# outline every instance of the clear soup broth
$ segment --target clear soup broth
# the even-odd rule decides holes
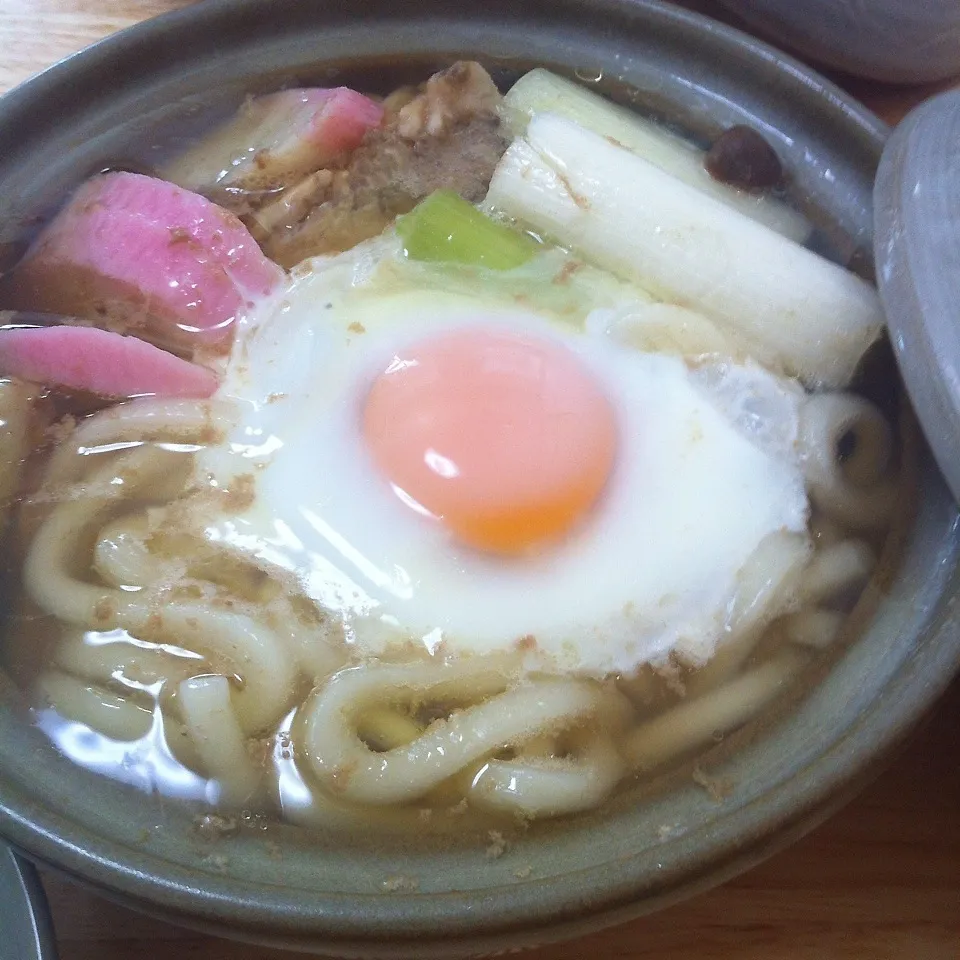
[[[213,379],[210,391],[174,387],[104,390],[42,346],[25,361],[0,338],[0,467],[5,507],[8,611],[1,654],[40,730],[75,763],[144,791],[185,800],[216,826],[244,811],[320,831],[460,834],[582,814],[679,771],[719,790],[701,765],[725,738],[795,697],[865,624],[904,525],[909,463],[873,288],[839,263],[845,240],[815,225],[787,188],[789,171],[763,188],[713,179],[703,168],[708,142],[685,139],[658,120],[599,100],[588,84],[510,70],[494,75],[470,65],[393,74],[338,101],[343,128],[330,129],[329,100],[251,98],[192,108],[144,151],[137,146],[87,183],[93,200],[72,208],[54,257],[42,246],[66,214],[29,231],[0,287],[6,335],[28,329],[106,330],[110,384],[133,337]],[[75,248],[96,206],[102,231],[141,230],[148,205],[172,246],[194,251],[137,268],[194,291],[186,307]],[[218,256],[198,224],[219,216],[266,279],[259,287],[230,259],[233,301],[212,321],[188,322],[212,296],[207,265]],[[169,184],[210,206],[177,208]],[[110,186],[133,170],[142,177],[122,196]],[[810,345],[810,323],[836,346]]]

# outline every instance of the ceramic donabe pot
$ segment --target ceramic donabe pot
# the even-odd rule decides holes
[[[80,878],[115,899],[220,935],[352,957],[449,957],[503,950],[579,934],[659,908],[727,879],[802,834],[868,778],[945,687],[960,660],[954,609],[958,548],[955,508],[930,460],[921,458],[915,522],[905,537],[901,560],[867,632],[839,655],[814,689],[738,736],[711,770],[737,787],[719,801],[685,777],[639,796],[627,792],[598,814],[536,828],[495,859],[481,849],[340,846],[329,837],[306,839],[288,828],[242,829],[214,851],[198,836],[190,811],[76,769],[32,727],[14,685],[0,675],[0,831],[31,854]],[[42,215],[86,176],[107,166],[150,164],[155,152],[215,113],[225,114],[250,91],[265,91],[293,81],[345,84],[382,91],[463,57],[480,59],[504,85],[535,64],[594,81],[599,89],[703,140],[740,121],[761,128],[790,168],[792,197],[840,250],[871,249],[871,189],[886,130],[875,118],[809,70],[735,31],[653,0],[491,0],[471,6],[438,0],[358,0],[313,4],[290,0],[209,0],[118,35],[47,72],[0,101],[0,242],[15,257],[31,219]]]

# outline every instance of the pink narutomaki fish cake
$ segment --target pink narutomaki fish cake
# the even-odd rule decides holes
[[[4,296],[6,306],[89,318],[113,329],[136,333],[162,345],[197,345],[227,340],[233,320],[253,301],[271,292],[283,277],[283,271],[264,256],[242,222],[206,199],[168,182],[133,173],[115,172],[95,177],[80,187],[52,223],[44,230],[10,278]]]
[[[208,397],[217,389],[217,376],[206,368],[182,359],[137,338],[88,327],[70,326],[37,327],[0,330],[0,373],[35,382],[85,391],[116,398],[148,394],[166,397]]]
[[[346,87],[329,90],[311,89],[284,91],[274,97],[291,96],[305,103],[316,102],[320,107],[320,111],[314,110],[314,119],[305,126],[303,138],[314,146],[315,155],[326,154],[322,159],[323,164],[330,162],[336,155],[353,150],[359,145],[368,130],[379,125],[383,116],[383,109],[378,103]]]

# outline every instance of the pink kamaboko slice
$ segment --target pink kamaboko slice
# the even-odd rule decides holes
[[[347,87],[331,89],[311,88],[291,89],[249,99],[232,118],[190,150],[173,161],[163,172],[165,177],[188,189],[210,194],[233,187],[255,192],[288,185],[345,157],[359,145],[367,131],[379,125],[383,116],[382,106]]]
[[[147,395],[198,398],[208,397],[217,389],[218,379],[211,370],[185,360],[132,336],[126,336],[90,327],[61,325],[41,328],[19,328],[0,330],[0,374],[47,385],[85,391],[113,398]]]
[[[241,221],[203,197],[165,181],[133,173],[117,172],[96,176],[79,188],[64,208],[39,237],[11,277],[3,297],[5,306],[83,317],[120,332],[133,332],[163,346],[196,346],[228,341],[231,324],[259,298],[272,292],[283,278],[283,271],[264,256]]]

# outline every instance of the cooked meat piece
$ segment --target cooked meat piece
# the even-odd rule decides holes
[[[289,267],[310,256],[344,250],[381,232],[395,217],[412,209],[418,201],[439,189],[451,189],[472,202],[483,199],[494,169],[507,145],[500,133],[497,109],[501,97],[487,72],[476,62],[459,62],[432,77],[419,92],[399,90],[385,101],[385,123],[369,133],[345,169],[312,176],[250,215],[246,221],[269,257]]]
[[[426,136],[441,137],[451,132],[457,126],[480,116],[495,117],[502,97],[487,72],[476,62],[459,61],[451,67],[435,75],[428,80],[421,94],[402,107],[398,114],[398,132],[401,137],[414,141]]]

